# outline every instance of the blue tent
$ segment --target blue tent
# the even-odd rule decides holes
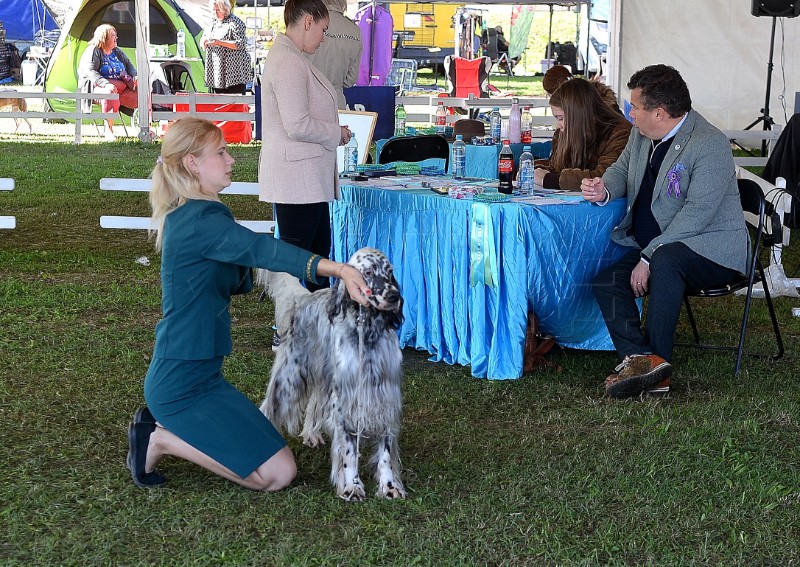
[[[57,30],[58,26],[44,5],[42,0],[1,0],[0,5],[0,20],[3,24],[6,32],[6,41],[11,43],[22,42],[33,43],[44,30]]]

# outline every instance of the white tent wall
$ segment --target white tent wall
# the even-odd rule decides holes
[[[645,66],[656,63],[668,64],[679,70],[689,86],[694,108],[721,129],[743,129],[759,117],[765,101],[772,17],[756,17],[751,14],[751,0],[673,0],[657,2],[650,0],[611,0],[610,42],[607,81],[622,98],[629,100],[630,94],[625,85],[632,73]],[[777,20],[769,113],[777,124],[784,125],[794,112],[795,92],[800,90],[800,18],[781,18]],[[753,128],[763,129],[760,123]]]

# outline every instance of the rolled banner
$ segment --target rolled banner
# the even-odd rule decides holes
[[[473,201],[472,208],[472,220],[470,242],[470,286],[473,287],[480,283],[493,288],[499,280],[495,242],[490,210],[488,204]]]

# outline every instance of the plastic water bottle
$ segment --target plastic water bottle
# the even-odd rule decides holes
[[[436,111],[435,118],[435,131],[436,133],[444,136],[446,133],[446,110],[444,106],[443,101],[439,101]]]
[[[185,34],[183,30],[179,29],[177,33],[176,52],[176,57],[179,59],[185,59],[186,55],[185,44]]]
[[[456,138],[452,145],[452,174],[454,178],[459,179],[466,177],[466,145],[463,140],[463,136],[459,134]]]
[[[344,172],[349,174],[352,173],[357,173],[358,159],[358,143],[356,137],[353,135],[344,147]]]
[[[521,142],[521,113],[519,105],[519,98],[512,98],[512,104],[510,112],[508,131],[508,138],[512,144],[517,144]]]
[[[524,144],[530,144],[532,141],[532,131],[533,119],[532,115],[530,111],[530,107],[525,107],[522,113],[521,118],[521,142]]]
[[[532,192],[534,184],[534,162],[530,146],[526,145],[523,148],[523,152],[520,157],[519,164],[518,186],[520,195],[528,195]]]
[[[490,134],[493,140],[493,144],[497,144],[501,143],[501,136],[502,120],[501,115],[499,111],[499,107],[494,107],[490,115]]]
[[[394,136],[405,136],[406,126],[406,112],[402,103],[396,106],[395,115],[395,127]]]
[[[514,158],[513,153],[511,149],[509,140],[504,140],[498,161],[498,176],[499,180],[498,191],[505,194],[511,194],[513,191],[513,180]]]

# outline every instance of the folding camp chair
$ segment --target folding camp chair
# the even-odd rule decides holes
[[[447,81],[446,87],[450,97],[467,98],[470,94],[480,98],[489,98],[489,75],[492,65],[491,59],[486,56],[471,60],[452,56],[447,56],[444,61],[445,72]]]
[[[693,334],[694,342],[680,345],[704,349],[736,351],[735,377],[739,375],[743,354],[776,360],[782,357],[784,349],[779,326],[770,293],[766,274],[759,257],[765,238],[767,204],[760,186],[755,181],[748,179],[739,179],[738,184],[743,211],[754,216],[755,220],[745,214],[746,223],[751,230],[751,241],[748,245],[748,268],[747,273],[738,277],[724,286],[712,289],[686,290],[684,297],[684,303]],[[734,346],[701,344],[696,322],[689,299],[691,297],[719,297],[733,294],[740,290],[746,290],[742,321],[739,330],[738,344]],[[766,305],[771,319],[777,350],[775,354],[770,355],[744,352],[744,346],[753,292],[753,288],[756,283],[762,283]]]

